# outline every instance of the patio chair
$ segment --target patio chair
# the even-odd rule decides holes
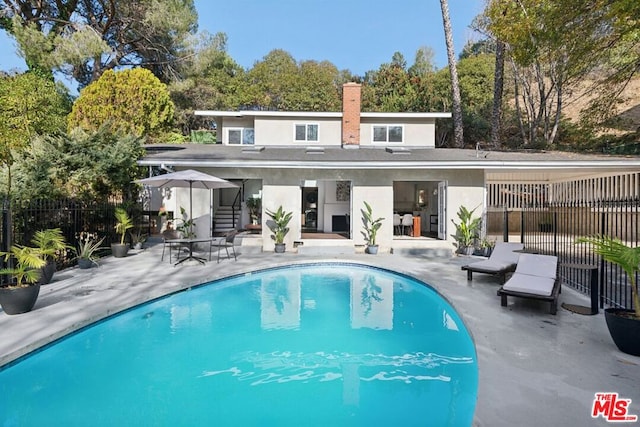
[[[400,235],[401,233],[401,217],[399,214],[395,213],[394,213],[393,217],[394,235]]]
[[[504,242],[497,243],[488,259],[462,266],[461,269],[467,271],[467,280],[471,281],[473,272],[489,274],[500,277],[500,284],[504,284],[506,279],[506,274],[515,271],[518,260],[521,254],[514,251],[522,251],[525,245],[521,243],[511,243]]]
[[[409,228],[409,232],[408,234],[409,236],[413,235],[413,215],[411,214],[404,214],[401,218],[402,234],[405,235],[405,228],[407,227]]]
[[[558,271],[558,260],[556,256],[532,254],[521,253],[515,272],[509,279],[497,292],[501,299],[501,306],[507,306],[507,297],[510,296],[547,301],[550,301],[550,313],[555,315],[557,312],[557,302],[561,287]]]
[[[189,250],[188,246],[182,243],[173,243],[169,241],[182,238],[181,234],[176,230],[166,230],[162,232],[163,242],[163,249],[161,259],[162,262],[164,259],[165,251],[168,247],[169,251],[169,262],[172,263],[172,250],[177,250],[176,260],[180,260],[180,254],[183,250],[187,251]]]
[[[210,246],[209,257],[209,261],[211,261],[211,256],[212,250],[215,246],[218,252],[217,256],[217,260],[218,264],[220,260],[220,255],[223,248],[226,251],[227,259],[230,259],[230,254],[229,250],[230,248],[236,261],[237,261],[237,258],[234,245],[235,238],[238,232],[238,231],[234,229],[229,231],[223,236],[212,239]]]

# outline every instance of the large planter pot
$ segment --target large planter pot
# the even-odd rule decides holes
[[[31,286],[11,288],[5,287],[0,287],[0,305],[5,313],[9,315],[21,314],[31,311],[35,304],[39,294],[40,288],[40,284],[36,284]]]
[[[377,254],[379,246],[377,245],[369,245],[365,247],[365,252],[369,254]]]
[[[458,252],[462,255],[467,255],[469,256],[474,254],[475,248],[474,246],[463,246],[461,247],[460,247]]]
[[[605,310],[605,319],[611,336],[618,349],[625,353],[636,356],[640,356],[640,319],[633,317],[633,310],[609,308]]]
[[[128,253],[129,249],[129,244],[112,243],[111,246],[112,255],[117,258],[126,257]]]
[[[57,265],[55,261],[51,260],[50,259],[45,266],[41,268],[41,281],[40,279],[41,284],[47,284],[51,282],[54,274],[57,268]]]
[[[286,249],[286,244],[284,243],[276,243],[275,246],[275,252],[278,253],[284,253]]]

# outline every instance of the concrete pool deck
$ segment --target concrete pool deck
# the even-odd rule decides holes
[[[435,258],[389,254],[317,255],[260,253],[256,254],[239,254],[237,261],[208,262],[204,265],[188,263],[175,267],[166,260],[160,262],[162,246],[156,245],[141,251],[134,251],[126,258],[107,257],[101,260],[99,267],[87,270],[73,268],[57,272],[52,283],[42,286],[34,311],[20,315],[10,316],[0,312],[0,366],[71,331],[121,310],[175,291],[223,277],[286,264],[320,261],[354,262],[377,266],[408,274],[430,284],[448,299],[462,316],[475,341],[479,367],[479,390],[474,426],[599,426],[610,425],[603,418],[593,419],[591,413],[595,392],[617,392],[621,398],[632,400],[628,414],[640,415],[640,358],[621,353],[614,345],[607,330],[603,314],[588,316],[572,313],[559,307],[557,315],[549,315],[547,303],[509,298],[509,307],[501,307],[496,291],[499,286],[496,278],[478,273],[472,282],[467,282],[466,273],[459,268],[469,261],[469,257]],[[564,286],[559,301],[589,306],[588,298]]]

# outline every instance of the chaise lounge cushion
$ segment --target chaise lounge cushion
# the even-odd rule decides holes
[[[541,300],[550,302],[550,314],[556,314],[557,308],[558,297],[561,290],[561,284],[558,275],[557,268],[558,264],[556,256],[541,255],[535,254],[522,254],[519,259],[516,270],[506,283],[499,289],[497,293],[501,298],[501,305],[507,307],[507,297],[511,296],[523,298]]]
[[[551,296],[556,281],[557,261],[557,257],[545,255],[521,254],[516,270],[507,282],[504,285],[502,289],[513,292],[519,292],[545,296]]]
[[[472,272],[491,274],[502,276],[504,282],[504,275],[508,272],[515,270],[520,254],[519,252],[513,252],[515,251],[524,249],[524,245],[520,243],[512,243],[504,242],[496,245],[490,257],[486,260],[476,262],[463,266],[462,270],[468,270],[468,280],[472,280]]]

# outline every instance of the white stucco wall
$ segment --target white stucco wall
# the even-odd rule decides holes
[[[289,225],[290,231],[285,237],[286,250],[289,251],[293,250],[293,242],[300,239],[301,225],[300,209],[301,203],[301,194],[299,180],[293,184],[264,184],[262,189],[263,199],[263,210],[262,225],[263,251],[273,251],[275,247],[274,241],[271,237],[271,231],[267,225],[270,218],[266,213],[266,210],[275,212],[281,205],[285,212],[293,212],[293,216]]]
[[[256,118],[255,123],[255,133],[256,137],[255,144],[268,146],[287,145],[341,146],[341,119],[319,118],[270,118],[266,119],[260,118]],[[307,142],[295,141],[294,132],[296,124],[317,124],[319,140]]]
[[[365,200],[372,206],[374,216],[385,218],[377,239],[381,252],[388,252],[393,242],[393,181],[427,181],[433,186],[442,181],[447,182],[446,217],[446,240],[452,242],[450,235],[454,232],[452,220],[458,221],[456,214],[461,204],[470,209],[479,206],[476,212],[479,216],[483,213],[484,191],[484,173],[480,170],[359,170],[327,170],[297,169],[285,170],[263,169],[206,169],[202,171],[227,179],[252,178],[262,182],[263,209],[276,210],[281,204],[286,211],[294,212],[290,226],[291,230],[285,239],[288,251],[294,251],[293,242],[301,239],[301,217],[302,193],[301,188],[305,180],[318,180],[319,200],[328,201],[335,197],[335,180],[351,181],[351,205],[350,220],[352,241],[355,246],[363,244],[361,211]],[[197,235],[202,238],[210,234],[210,214],[211,196],[209,191],[194,189],[193,215],[197,223]],[[189,209],[188,189],[175,188],[172,192],[172,197],[165,201],[165,206],[179,215],[179,205]],[[263,251],[273,251],[274,246],[270,231],[266,225],[269,216],[263,214],[262,223]],[[325,211],[318,211],[323,223],[320,228],[330,232],[330,219]],[[431,208],[435,209],[436,196],[432,196],[430,202]],[[348,211],[349,206],[343,206],[342,210]],[[251,192],[257,191],[257,187],[253,186]]]

